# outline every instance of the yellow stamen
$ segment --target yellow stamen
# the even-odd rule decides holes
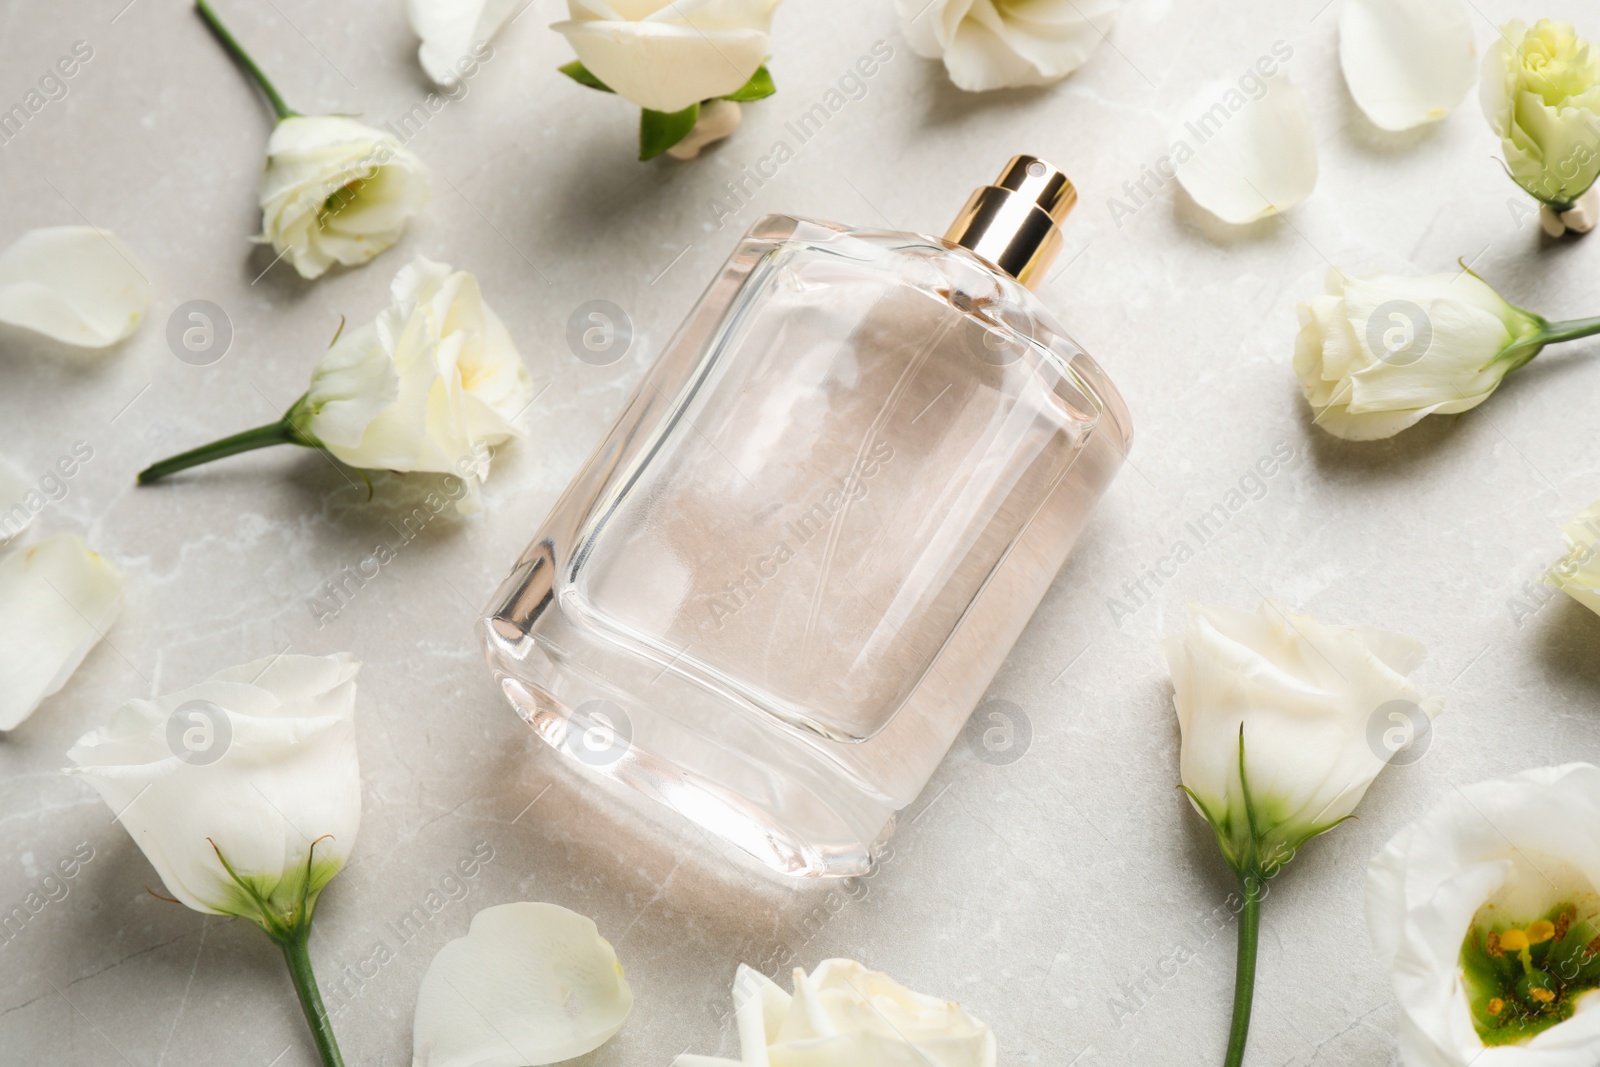
[[[1499,937],[1499,947],[1504,951],[1520,951],[1529,947],[1530,941],[1526,931],[1514,929],[1501,933]]]
[[[1555,995],[1551,990],[1540,988],[1533,988],[1529,991],[1531,996],[1542,1004],[1547,1004],[1554,1000]]]
[[[1550,940],[1555,936],[1555,925],[1547,920],[1540,920],[1530,924],[1526,931],[1526,935],[1530,945],[1540,944]]]
[[[1503,1010],[1505,1006],[1505,1001],[1501,998],[1496,997],[1490,999],[1487,1004],[1487,1011],[1492,1015],[1498,1016]]]

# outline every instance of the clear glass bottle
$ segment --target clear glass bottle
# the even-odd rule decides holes
[[[1076,192],[1058,169],[1023,155],[972,197],[945,238],[861,229],[775,214],[761,219],[745,236],[504,582],[481,629],[490,666],[511,703],[545,740],[599,772],[638,788],[780,870],[797,876],[861,875],[953,742],[1050,583],[1131,444],[1127,411],[1113,386],[1028,289],[1052,260]]]

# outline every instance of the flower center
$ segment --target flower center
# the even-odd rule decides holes
[[[1539,918],[1522,926],[1504,923],[1491,902],[1478,911],[1464,941],[1460,959],[1468,1002],[1476,1032],[1486,1046],[1516,1045],[1573,1016],[1578,998],[1600,985],[1600,902],[1590,900],[1585,910],[1570,902],[1557,903]]]
[[[366,178],[358,178],[350,181],[337,189],[326,198],[323,205],[321,215],[325,217],[336,215],[357,197],[366,183]]]
[[[1559,107],[1572,97],[1584,95],[1600,77],[1600,66],[1586,42],[1576,36],[1571,27],[1541,20],[1525,38],[1521,51],[1523,88],[1538,95],[1546,106]]]

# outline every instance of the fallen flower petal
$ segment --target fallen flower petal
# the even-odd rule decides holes
[[[1168,141],[1191,150],[1174,155],[1176,177],[1198,205],[1227,222],[1243,224],[1281,212],[1310,196],[1317,180],[1318,168],[1314,134],[1305,100],[1286,73],[1264,80],[1265,86],[1259,98],[1246,97],[1233,82],[1216,82],[1201,91],[1191,101]]]
[[[70,345],[91,348],[105,348],[132,335],[145,314],[153,296],[147,273],[124,243],[111,232],[88,226],[62,226],[31,230],[0,254],[0,321],[29,329]]]
[[[619,1031],[632,1009],[632,993],[611,945],[601,937],[593,920],[550,903],[518,902],[483,909],[473,917],[468,934],[445,945],[430,963],[419,989],[414,1025],[414,1067],[536,1067],[579,1057],[605,1043]]]
[[[1358,105],[1379,128],[1397,132],[1441,119],[1464,99],[1477,77],[1477,59],[1471,20],[1462,0],[1344,0],[1340,20],[1340,60],[1345,80]]]
[[[124,577],[76,534],[64,534],[0,555],[0,730],[11,730],[25,720],[45,698],[59,691],[116,618],[122,609]]]

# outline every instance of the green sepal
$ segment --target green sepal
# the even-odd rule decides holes
[[[314,856],[316,841],[311,844],[305,865],[276,875],[237,873],[216,844],[207,839],[234,885],[228,888],[226,900],[211,903],[217,911],[247,919],[259,927],[270,938],[281,945],[303,938],[309,929],[317,900],[322,890],[342,868],[342,861],[316,861]]]
[[[575,60],[559,67],[559,71],[580,84],[590,88],[609,93],[615,93],[612,89],[586,68],[581,61]]]
[[[738,102],[745,102],[763,99],[776,93],[776,87],[766,66],[762,64],[741,88],[730,94],[724,95],[721,99]]]
[[[642,111],[640,127],[640,161],[653,159],[684,139],[693,128],[699,117],[700,104],[696,103],[678,112],[668,113],[646,109]]]
[[[1325,824],[1314,825],[1290,834],[1283,820],[1264,820],[1250,789],[1245,763],[1244,731],[1241,723],[1239,738],[1239,773],[1244,812],[1242,821],[1238,812],[1215,813],[1186,786],[1179,785],[1212,829],[1223,857],[1238,878],[1271,879],[1288,863],[1308,841],[1335,828],[1355,815],[1349,815]],[[1263,832],[1262,824],[1271,821],[1271,826]]]

